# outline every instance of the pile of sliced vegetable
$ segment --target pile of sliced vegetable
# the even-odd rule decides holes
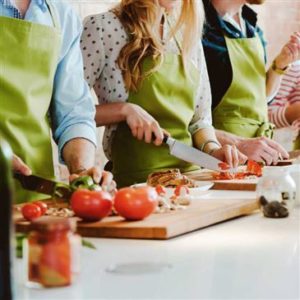
[[[213,178],[216,180],[225,180],[240,179],[244,179],[251,176],[260,177],[262,176],[262,169],[263,165],[257,162],[248,159],[246,171],[239,171],[235,173],[230,172],[228,171],[230,168],[228,164],[223,162],[219,164],[219,168],[223,171],[218,173],[213,174]]]

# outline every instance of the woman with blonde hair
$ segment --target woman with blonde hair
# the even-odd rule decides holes
[[[221,160],[227,161],[231,166],[235,167],[246,158],[233,146],[228,145],[221,147],[216,138],[211,118],[211,95],[205,60],[200,40],[204,18],[204,13],[199,0],[123,0],[116,8],[106,13],[89,16],[86,20],[81,43],[84,61],[86,80],[95,91],[99,101],[97,107],[96,120],[97,126],[106,126],[104,137],[104,150],[108,158],[112,163],[112,170],[119,187],[145,181],[149,173],[163,169],[178,168],[185,172],[197,169],[197,167],[170,156],[167,145],[161,145],[165,133],[189,145],[200,149]]]

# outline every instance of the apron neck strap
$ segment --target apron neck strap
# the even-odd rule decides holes
[[[177,37],[177,34],[175,34],[173,38],[174,38],[176,44],[180,52],[181,54],[182,52],[182,47]],[[169,19],[166,14],[164,16],[166,21],[167,21],[169,27],[171,28],[172,25],[170,20]]]
[[[58,19],[57,11],[51,2],[52,1],[46,0],[45,0],[51,16],[52,18],[53,23],[55,28],[60,29],[60,25],[59,18]]]

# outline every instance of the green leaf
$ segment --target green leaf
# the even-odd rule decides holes
[[[82,239],[82,246],[92,249],[96,250],[97,249],[94,244],[84,239]]]
[[[15,235],[16,241],[16,257],[18,258],[22,258],[23,256],[23,240],[27,238],[28,235],[26,234],[22,234],[18,233]]]

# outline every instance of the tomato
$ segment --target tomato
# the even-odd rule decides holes
[[[123,188],[118,191],[115,196],[114,202],[114,206],[117,212],[126,219],[131,220],[142,220],[148,216],[154,211],[158,204],[158,197],[157,193],[155,189],[150,187],[129,187],[127,188]]]
[[[26,220],[31,221],[40,217],[41,215],[42,217],[42,212],[40,207],[39,206],[32,203],[24,204],[21,210],[23,216]]]
[[[49,242],[43,246],[39,263],[39,270],[40,280],[43,285],[48,287],[53,286],[60,286],[69,285],[71,282],[71,246],[69,241],[67,237],[61,238],[53,242]]]
[[[166,194],[166,190],[164,186],[160,185],[157,185],[155,188],[156,191],[158,195],[162,195]]]
[[[47,204],[45,202],[39,201],[35,201],[31,203],[34,204],[40,207],[41,211],[41,213],[43,216],[46,212],[48,208]]]
[[[255,175],[259,177],[262,176],[262,166],[257,162],[252,160],[248,160],[247,166],[247,170],[250,174]]]
[[[218,165],[218,167],[222,170],[228,170],[229,169],[229,165],[228,164],[224,162],[220,162]]]
[[[75,214],[79,217],[86,221],[96,221],[100,220],[110,214],[112,207],[112,199],[111,195],[107,192],[103,191],[92,191],[85,189],[78,189],[72,194],[71,199],[71,206]]]
[[[190,192],[189,188],[185,185],[180,185],[176,187],[174,191],[174,193],[177,197],[181,196],[185,196],[189,194],[190,194]]]

